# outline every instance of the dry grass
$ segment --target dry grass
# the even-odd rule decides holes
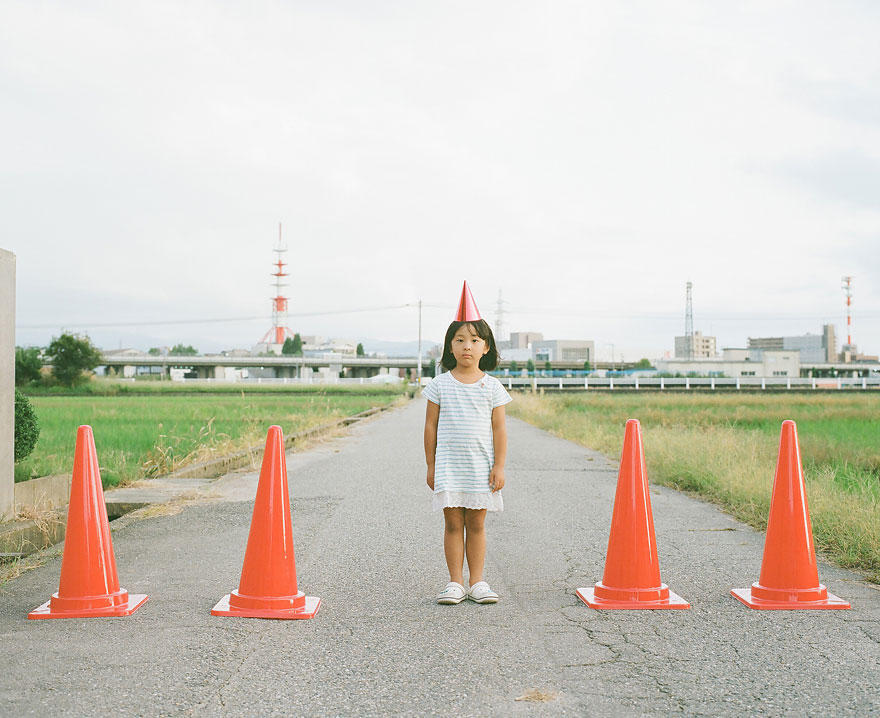
[[[514,699],[515,701],[534,702],[547,702],[555,700],[558,696],[558,694],[554,692],[544,692],[537,689],[531,689],[522,695]]]
[[[15,559],[7,562],[0,562],[0,593],[4,592],[7,583],[16,579],[23,574],[40,566],[51,556],[38,553],[27,557]]]
[[[855,406],[851,397],[747,397],[714,396],[687,400],[645,394],[635,399],[630,394],[615,406],[616,397],[570,397],[521,394],[511,406],[510,413],[554,434],[599,451],[616,461],[620,455],[626,418],[638,418],[642,424],[647,468],[651,482],[674,487],[717,503],[736,518],[765,531],[778,447],[778,432],[782,419],[801,417],[814,433],[831,426],[823,436],[800,431],[815,546],[842,566],[864,570],[872,581],[880,582],[880,493],[878,486],[876,434],[877,399],[859,400]],[[847,440],[847,426],[852,426],[852,440]]]

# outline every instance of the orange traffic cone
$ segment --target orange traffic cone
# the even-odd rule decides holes
[[[306,596],[298,590],[297,583],[284,447],[281,426],[271,426],[268,432],[239,588],[222,598],[211,611],[211,615],[285,619],[303,619],[315,617],[320,604],[320,598]]]
[[[759,580],[749,588],[731,590],[732,595],[746,605],[755,609],[850,609],[849,603],[829,593],[824,585],[819,583],[817,567],[795,421],[787,420],[782,423],[778,456],[761,569]]]
[[[130,595],[119,584],[92,430],[90,426],[84,425],[78,428],[64,548],[59,589],[48,601],[28,614],[29,619],[59,618],[114,617],[130,615],[148,599],[147,595]]]
[[[592,587],[577,588],[577,594],[590,608],[605,609],[687,609],[690,605],[661,582],[652,513],[639,422],[633,419],[627,421],[603,579]]]

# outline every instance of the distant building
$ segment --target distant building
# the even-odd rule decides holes
[[[594,363],[595,359],[595,349],[593,341],[585,340],[545,340],[532,342],[532,348],[535,361],[588,362]]]
[[[703,336],[700,331],[695,331],[693,337],[693,351],[691,352],[689,337],[685,336],[679,336],[675,337],[675,345],[674,356],[677,358],[689,359],[687,358],[712,358],[717,355],[716,348],[716,338],[713,336]]]
[[[656,368],[661,372],[688,374],[692,373],[701,376],[748,377],[800,377],[800,356],[797,350],[786,350],[735,348],[725,348],[721,357],[695,359],[691,360],[677,358],[656,360]]]
[[[533,343],[543,341],[543,334],[536,332],[511,332],[509,342],[505,342],[506,348],[521,349],[527,348]]]
[[[802,363],[834,363],[837,359],[835,332],[833,324],[825,324],[821,335],[808,334],[795,336],[781,337],[761,337],[757,338],[749,337],[748,342],[748,348],[752,350],[772,350],[776,351],[791,350],[799,352],[799,358]]]

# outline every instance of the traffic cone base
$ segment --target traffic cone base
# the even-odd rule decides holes
[[[120,617],[130,615],[148,600],[148,596],[140,594],[129,594],[123,589],[118,593],[111,596],[99,596],[92,599],[78,597],[73,599],[61,599],[56,592],[48,602],[28,613],[28,619],[73,618],[106,617]]]
[[[768,610],[827,609],[851,609],[850,603],[828,592],[824,585],[820,584],[817,589],[797,590],[793,589],[780,591],[773,589],[769,590],[762,587],[756,582],[750,588],[732,589],[731,594],[741,602],[752,609]],[[761,593],[769,593],[776,594],[775,598],[766,598],[755,595]]]
[[[594,609],[686,609],[690,608],[690,604],[672,591],[663,583],[660,588],[652,589],[633,589],[629,591],[618,589],[613,589],[614,599],[601,595],[609,593],[608,589],[599,582],[593,587],[583,587],[577,589],[576,594],[585,604]],[[630,597],[624,597],[623,593],[628,593]]]
[[[300,595],[305,599],[300,607],[287,608],[275,607],[238,607],[230,604],[230,599],[235,600],[234,594],[227,594],[212,608],[211,615],[218,616],[275,619],[309,619],[314,617],[318,611],[320,604],[320,598]]]

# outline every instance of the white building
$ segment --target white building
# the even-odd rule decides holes
[[[587,362],[595,363],[595,347],[593,341],[585,340],[546,340],[533,342],[531,346],[536,361]]]
[[[756,350],[733,348],[725,348],[721,357],[686,359],[662,359],[655,362],[658,371],[666,373],[696,374],[700,376],[752,377],[800,377],[800,356],[797,350]]]

